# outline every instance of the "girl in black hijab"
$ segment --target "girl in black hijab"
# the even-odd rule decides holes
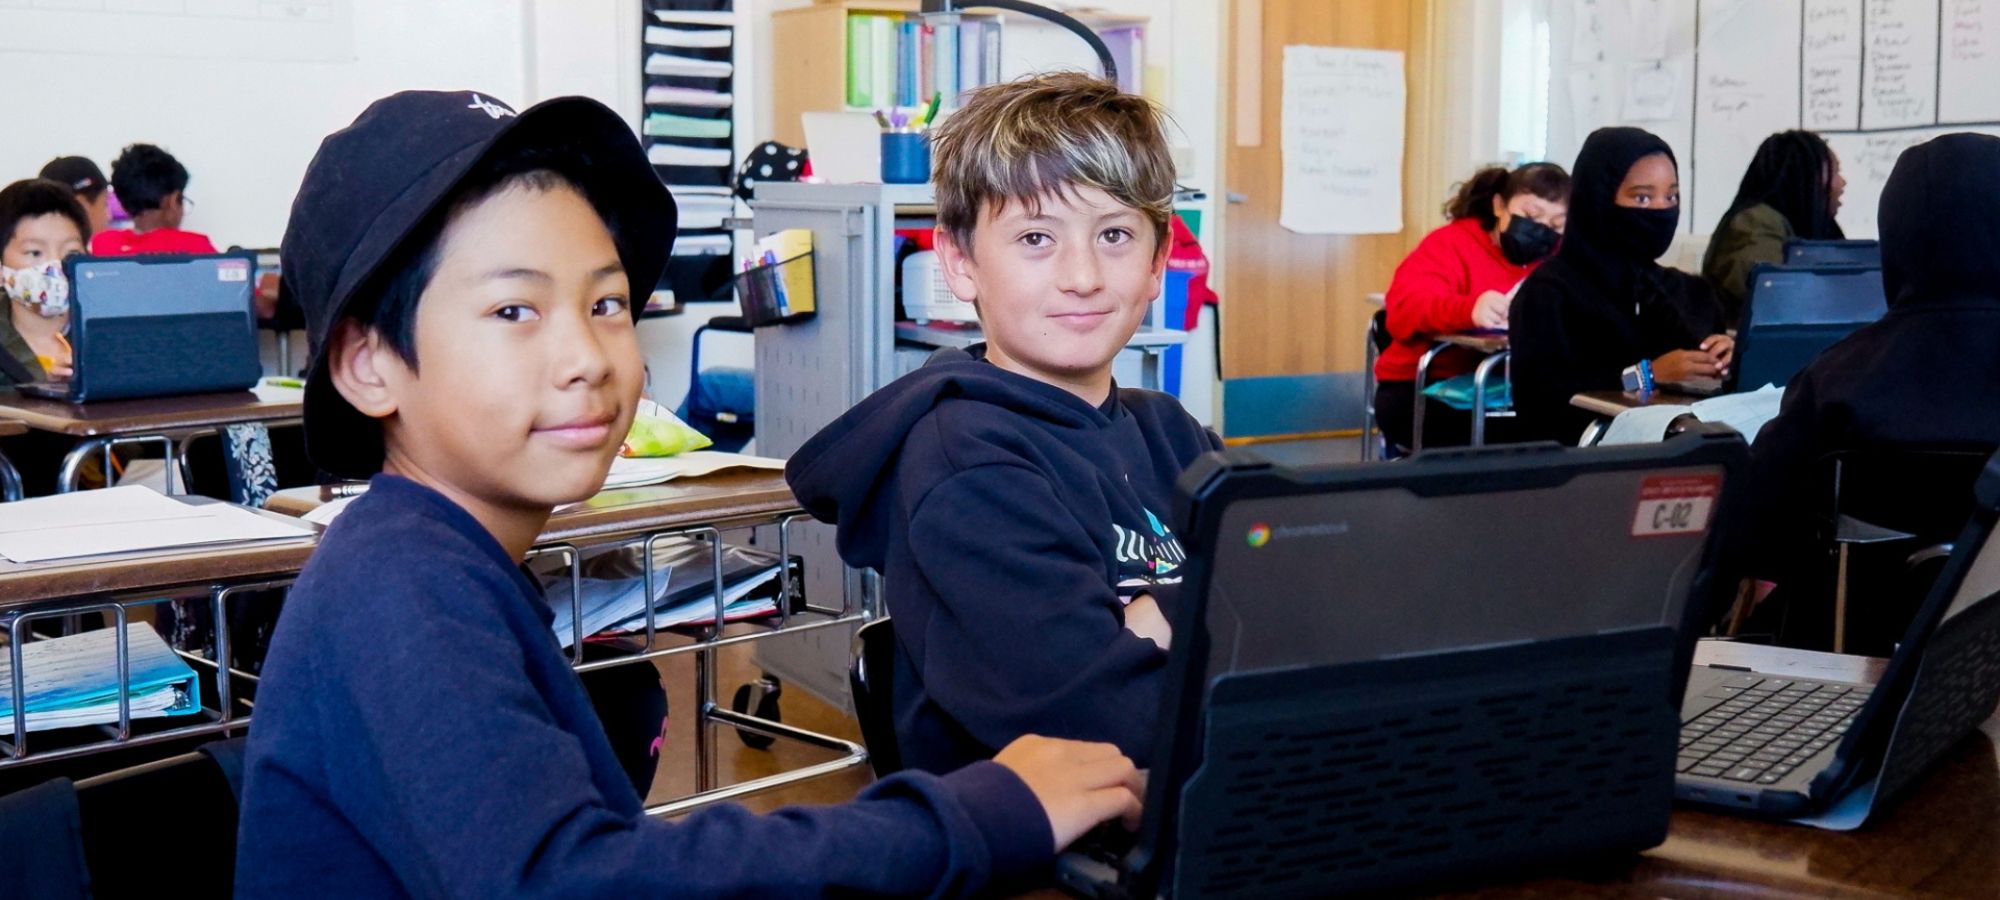
[[[1514,394],[1520,431],[1529,438],[1574,444],[1592,416],[1569,405],[1577,392],[1621,389],[1629,379],[1642,386],[1724,376],[1733,354],[1733,341],[1725,335],[1720,306],[1703,280],[1655,263],[1672,243],[1679,221],[1679,184],[1673,153],[1664,141],[1640,128],[1601,128],[1586,139],[1574,166],[1568,227],[1559,254],[1528,277],[1514,300],[1510,315]]]
[[[1837,158],[1824,139],[1810,131],[1794,130],[1774,134],[1762,142],[1745,173],[1734,200],[1717,225],[1703,258],[1703,272],[1722,300],[1727,323],[1736,324],[1747,295],[1751,269],[1759,262],[1781,263],[1785,241],[1795,238],[1813,240],[1841,239],[1845,236],[1835,219],[1846,183]]]

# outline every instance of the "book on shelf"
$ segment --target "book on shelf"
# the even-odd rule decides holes
[[[943,93],[945,107],[956,107],[963,91],[1000,80],[1000,22],[993,16],[962,15],[956,25],[929,24],[916,17],[890,13],[861,12],[848,15],[846,25],[845,103],[853,108],[919,107],[935,94]]]

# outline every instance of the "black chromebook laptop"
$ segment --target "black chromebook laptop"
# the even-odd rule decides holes
[[[20,384],[22,394],[77,403],[106,400],[248,390],[259,381],[261,370],[252,299],[254,256],[245,252],[208,255],[164,255],[121,257],[70,256],[63,261],[73,300],[70,329],[74,375],[67,381]]]
[[[1676,795],[1687,801],[1791,819],[1821,813],[1838,804],[1853,806],[1837,825],[1857,826],[1869,811],[1895,799],[1957,742],[1991,716],[2000,702],[2000,543],[1994,540],[1995,520],[2000,517],[2000,455],[1993,457],[1975,484],[1975,511],[1879,681],[1874,686],[1772,676],[1708,666],[1694,668],[1683,704]]]
[[[1310,897],[1405,888],[1641,850],[1664,841],[1671,807],[1677,711],[1697,631],[1722,584],[1710,569],[1747,450],[1740,437],[1704,429],[1655,445],[1579,450],[1544,445],[1424,454],[1405,464],[1283,468],[1239,451],[1204,456],[1179,482],[1181,534],[1193,553],[1173,622],[1166,692],[1141,829],[1118,845],[1105,830],[1061,859],[1058,874],[1067,890],[1088,897]]]

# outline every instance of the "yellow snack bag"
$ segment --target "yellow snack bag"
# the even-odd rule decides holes
[[[689,426],[672,413],[653,401],[642,398],[626,439],[620,449],[619,455],[628,458],[667,457],[712,446],[712,440]]]

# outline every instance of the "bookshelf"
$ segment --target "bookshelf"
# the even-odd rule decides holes
[[[1010,44],[1032,51],[1036,45],[1059,41],[1074,42],[1082,60],[1092,59],[1076,37],[1048,23],[1014,13],[963,13],[956,39],[938,40],[936,28],[927,37],[917,16],[917,0],[824,0],[813,5],[780,11],[772,17],[773,129],[777,141],[800,147],[805,143],[799,114],[810,111],[862,111],[923,102],[896,103],[944,89],[947,110],[957,105],[951,91],[1015,77],[1033,68],[1009,48]],[[1136,93],[1144,70],[1142,44],[1147,18],[1064,10],[1102,34],[1120,65],[1120,80],[1126,90]],[[958,71],[940,77],[941,63],[954,63]],[[867,84],[851,77],[866,68]],[[913,51],[911,30],[904,22],[916,22]],[[884,54],[886,45],[898,48]]]
[[[646,0],[640,5],[642,18],[641,76],[644,110],[640,131],[656,173],[675,196],[680,221],[674,251],[659,288],[671,292],[673,303],[647,306],[648,315],[676,311],[687,302],[727,299],[734,237],[722,225],[735,211],[733,134],[736,38],[731,0]]]

